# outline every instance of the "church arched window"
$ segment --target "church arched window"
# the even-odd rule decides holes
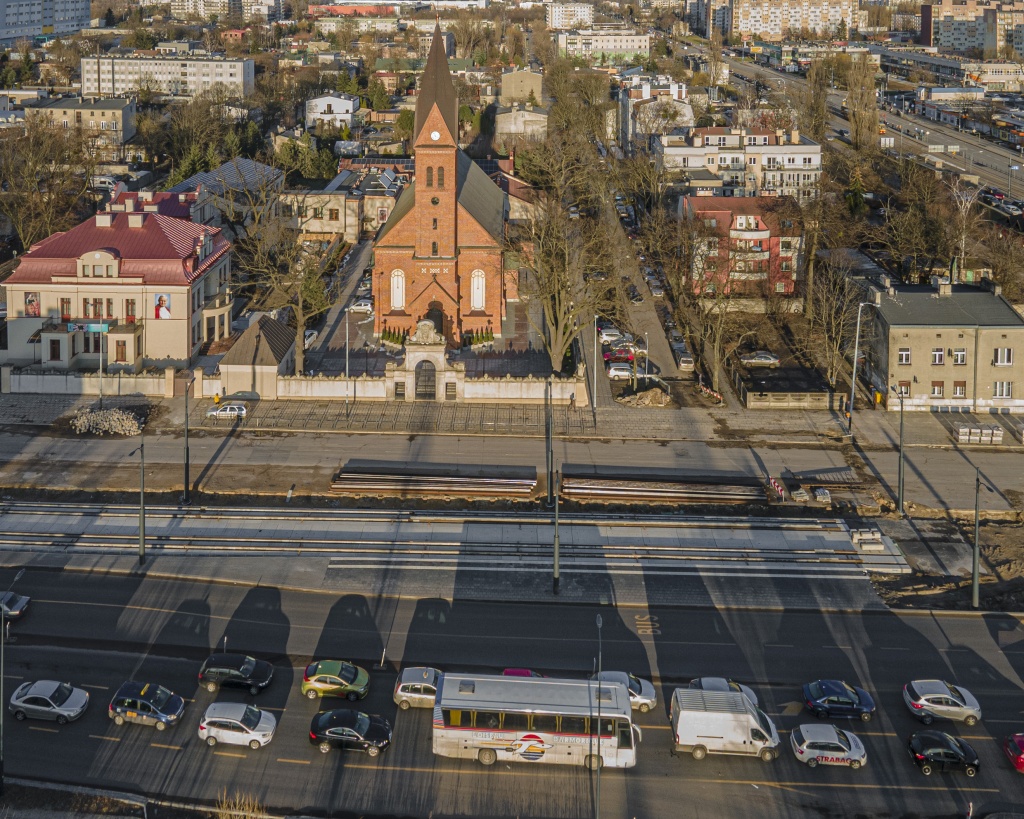
[[[437,184],[438,188],[444,188],[444,167],[440,165],[437,169]]]
[[[428,166],[426,170],[426,187],[430,188],[433,187],[433,167]]]
[[[403,310],[405,306],[405,278],[404,273],[401,269],[392,270],[391,277],[391,311]]]
[[[471,277],[471,310],[476,311],[481,311],[485,309],[486,295],[486,289],[485,274],[483,270],[477,269],[472,272]]]
[[[438,254],[438,243],[436,242],[432,242],[432,246],[431,253],[432,256],[437,256]]]

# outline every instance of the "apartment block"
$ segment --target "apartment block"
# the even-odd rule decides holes
[[[254,91],[254,60],[207,56],[190,56],[174,57],[148,53],[128,56],[105,56],[83,57],[81,61],[82,89],[83,96],[102,97],[126,96],[137,93],[140,88],[151,88],[159,93],[190,96],[221,86],[234,96],[245,97]]]
[[[587,28],[593,25],[594,19],[594,5],[587,3],[552,3],[545,6],[547,28],[553,30]]]
[[[18,39],[49,35],[63,35],[75,33],[90,26],[90,0],[47,0],[43,3],[38,0],[0,0],[0,45],[6,46],[13,45]]]
[[[681,132],[654,136],[653,152],[665,168],[678,174],[685,188],[694,196],[727,196],[738,197],[789,196],[801,200],[816,197],[822,166],[821,145],[800,134],[796,129],[790,131],[753,128],[734,128],[713,127],[685,129]]]
[[[730,33],[743,38],[755,37],[767,40],[782,40],[791,32],[807,31],[819,35],[835,32],[842,23],[847,30],[856,25],[858,8],[857,0],[730,0]]]
[[[650,56],[650,35],[630,29],[615,29],[611,30],[589,30],[558,32],[557,43],[560,54],[567,57],[581,57],[593,60],[605,59],[610,61],[629,60],[638,57],[646,58]]]
[[[217,16],[219,20],[226,20],[230,18],[241,18],[243,13],[242,6],[242,0],[171,0],[171,16],[177,19],[184,20],[199,18],[205,20],[209,20],[211,16]]]
[[[657,135],[669,133],[681,128],[694,126],[692,107],[688,99],[686,84],[649,78],[636,77],[628,84],[624,83],[619,92],[619,131],[618,140],[621,147],[629,153],[633,153],[636,149],[646,150],[650,148],[652,138]]]
[[[46,117],[65,128],[81,128],[89,136],[102,158],[113,161],[125,159],[125,146],[136,135],[136,103],[133,98],[85,99],[78,97],[65,97],[47,100],[32,109],[34,113]]]

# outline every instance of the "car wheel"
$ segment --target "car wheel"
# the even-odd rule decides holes
[[[306,692],[305,696],[311,700],[316,700],[320,694],[315,689],[311,689]]]
[[[24,721],[28,715],[23,711],[20,710],[15,712],[15,716],[16,720],[20,721]]]
[[[68,717],[62,714],[57,716],[56,721],[58,725],[66,725],[68,722]]]
[[[973,777],[976,775],[977,771],[976,767],[972,766],[965,767],[965,772],[968,777]]]
[[[818,762],[816,758],[811,758],[806,763],[808,768],[815,768],[818,766]]]
[[[860,716],[861,722],[870,722],[873,715],[869,712],[863,712]]]
[[[163,722],[158,721],[155,725],[156,730],[158,731],[162,731],[166,730],[167,725]]]
[[[703,746],[698,745],[693,748],[691,753],[694,760],[702,760],[706,757],[707,753],[707,749]]]
[[[376,746],[370,745],[367,749],[368,756],[373,757],[377,757],[380,753],[380,749]]]
[[[216,737],[212,736],[208,736],[206,740],[206,744],[211,747],[216,746],[217,742]]]
[[[964,721],[966,726],[972,727],[977,724],[978,720],[976,716],[972,715],[968,715]]]
[[[119,726],[123,725],[125,721],[123,715],[117,714],[119,715],[114,716],[114,723]]]
[[[260,692],[260,688],[256,685],[252,685],[249,689],[251,695],[256,696]]]
[[[820,720],[826,719],[828,717],[828,713],[824,710],[816,710],[814,713],[815,717]]]
[[[321,753],[326,754],[331,750],[331,746],[329,742],[323,741],[318,746]]]
[[[603,759],[600,755],[594,754],[586,755],[584,762],[585,766],[588,770],[596,770],[603,767]]]
[[[777,756],[776,752],[772,749],[768,748],[764,748],[760,753],[760,759],[764,762],[772,762]]]
[[[358,699],[358,695],[354,692],[349,692],[346,696],[349,701],[353,702],[357,700]]]
[[[922,724],[926,725],[930,725],[934,722],[934,718],[931,714],[926,714],[921,717]]]
[[[921,773],[927,776],[931,775],[932,769],[930,765],[926,764],[920,766]]]
[[[212,693],[216,692],[217,688],[217,684],[214,682],[208,682],[205,686],[206,690]]]
[[[410,706],[409,702],[405,700],[402,700],[399,704],[399,708],[402,710],[409,710]]]
[[[850,768],[855,770],[860,769],[862,765],[861,761],[857,760],[853,760],[850,764]]]
[[[643,703],[639,705],[638,709],[640,713],[648,713],[650,710],[650,705],[647,703]]]
[[[478,761],[485,766],[492,766],[497,760],[497,755],[495,750],[491,749],[481,749],[478,753]]]
[[[252,750],[257,750],[261,748],[261,744],[258,740],[254,740],[250,741],[249,746]]]

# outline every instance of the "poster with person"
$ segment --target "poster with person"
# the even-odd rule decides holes
[[[26,317],[40,317],[40,296],[39,292],[24,292],[24,313]]]
[[[159,294],[155,296],[154,309],[154,319],[171,319],[171,300],[169,294]]]

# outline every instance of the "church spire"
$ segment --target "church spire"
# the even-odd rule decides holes
[[[420,82],[415,114],[414,144],[418,141],[419,135],[433,108],[437,108],[449,132],[451,143],[457,143],[458,127],[458,101],[453,81],[450,72],[443,38],[438,21],[435,25],[433,37],[426,63]]]

